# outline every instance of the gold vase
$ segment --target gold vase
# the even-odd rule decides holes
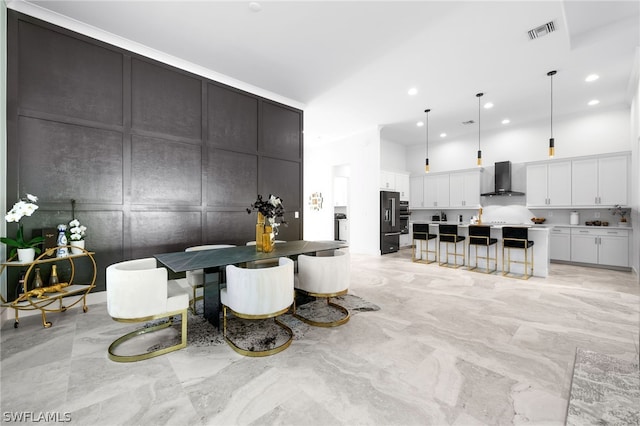
[[[261,252],[263,251],[263,238],[265,231],[265,219],[263,215],[259,211],[257,215],[256,232],[256,236],[255,240],[256,244],[256,251]]]
[[[264,232],[262,236],[262,251],[268,253],[273,251],[274,247],[273,231],[272,226],[268,225],[264,226]]]

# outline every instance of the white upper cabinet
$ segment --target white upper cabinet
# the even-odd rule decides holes
[[[561,206],[569,207],[572,203],[572,173],[571,175],[572,166],[571,161],[550,161],[550,162],[531,164],[527,165],[526,170],[526,202],[528,207],[552,206],[563,207]]]
[[[396,186],[396,182],[395,178],[396,174],[392,172],[381,170],[380,175],[380,189],[386,190],[395,191]]]
[[[408,173],[399,173],[382,170],[380,172],[380,189],[390,191],[400,192],[400,200],[405,201],[410,201],[410,179]]]
[[[410,178],[410,192],[409,207],[412,209],[424,208],[424,176],[415,176]]]
[[[616,204],[628,205],[628,155],[622,155],[618,156],[605,156],[597,158],[577,159],[572,161],[572,200],[574,206],[612,206]]]
[[[449,195],[450,187],[449,180],[450,174],[440,174],[436,175],[428,175],[424,177],[424,208],[444,208],[449,206]]]
[[[480,207],[480,195],[481,187],[480,170],[476,170],[472,171],[450,173],[449,177],[449,207],[461,207],[476,208]]]
[[[410,179],[409,174],[405,174],[397,173],[395,176],[396,188],[395,190],[400,193],[400,201],[410,201]]]

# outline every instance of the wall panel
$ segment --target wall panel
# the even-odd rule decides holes
[[[16,12],[8,11],[8,50],[7,151],[8,155],[6,201],[9,206],[27,192],[40,196],[39,211],[24,221],[26,235],[72,220],[71,199],[76,200],[75,217],[88,227],[87,248],[95,252],[98,263],[98,290],[105,290],[105,267],[116,262],[171,251],[181,251],[192,245],[223,243],[243,244],[255,238],[256,213],[247,214],[246,210],[260,193],[266,197],[272,192],[284,198],[290,227],[284,228],[278,239],[302,239],[302,217],[295,218],[294,211],[302,212],[302,111],[244,92]],[[15,234],[15,224],[8,224],[7,232]]]

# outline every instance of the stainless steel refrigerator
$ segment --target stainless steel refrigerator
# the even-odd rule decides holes
[[[390,253],[398,251],[399,247],[399,240],[401,232],[400,217],[400,192],[380,191],[380,248],[382,254]]]

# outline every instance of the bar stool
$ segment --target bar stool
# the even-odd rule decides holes
[[[497,239],[489,237],[491,229],[489,226],[479,225],[470,225],[468,228],[469,244],[468,248],[469,266],[469,270],[476,270],[478,267],[478,247],[485,247],[485,254],[484,258],[486,263],[486,267],[485,271],[477,271],[479,272],[492,273],[497,271]],[[471,267],[471,246],[475,246],[475,266]],[[494,248],[494,257],[490,257],[490,248],[493,244]],[[494,261],[495,268],[490,270],[490,261]]]
[[[438,238],[436,234],[429,234],[429,224],[413,224],[413,245],[412,260],[413,262],[428,263],[434,263],[437,259],[437,245],[434,243],[434,250],[429,250],[430,240]],[[429,260],[429,254],[433,254],[433,260]],[[418,243],[420,246],[418,249]]]
[[[533,275],[534,261],[534,254],[532,249],[531,252],[531,260],[529,273],[526,272],[529,268],[529,260],[528,255],[529,249],[534,245],[533,241],[528,240],[528,227],[502,227],[502,234],[503,243],[502,252],[502,275],[505,276],[511,273],[511,263],[518,263],[524,265],[523,275],[514,277],[527,280]],[[524,261],[511,261],[511,249],[519,249],[524,250]],[[505,269],[505,247],[508,250],[507,269]]]
[[[457,268],[465,264],[465,254],[464,243],[465,237],[458,235],[458,226],[454,225],[440,224],[439,227],[438,254],[438,260],[439,266],[445,266],[455,268]],[[441,243],[446,243],[447,250],[446,251],[446,262],[441,262],[441,253],[442,255]],[[449,256],[454,255],[454,262],[453,266],[450,266],[449,261]],[[458,254],[458,243],[463,243],[462,252]],[[462,257],[462,264],[458,266],[457,261],[457,257]],[[450,244],[454,244],[454,252],[449,252]]]

